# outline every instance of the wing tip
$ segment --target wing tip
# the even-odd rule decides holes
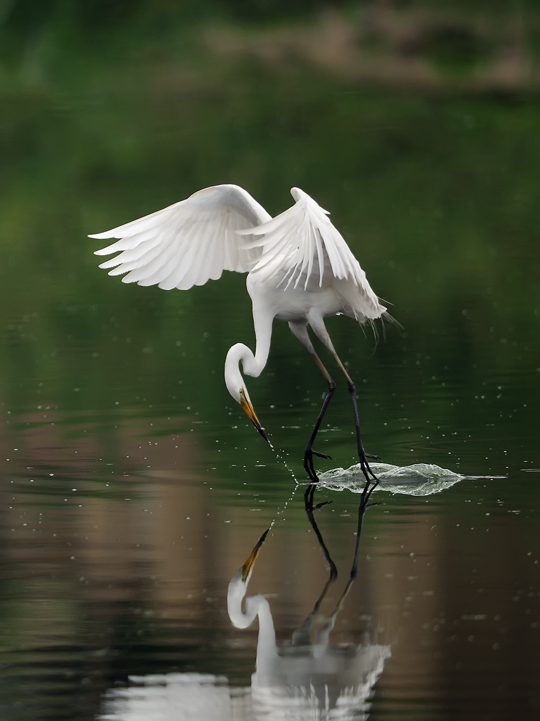
[[[114,231],[105,231],[105,232],[94,234],[89,234],[87,237],[94,239],[105,239],[114,238]]]
[[[116,252],[116,249],[111,246],[107,246],[107,247],[99,249],[93,252],[95,255],[100,256],[109,255],[112,253]]]
[[[293,187],[290,191],[291,194],[296,203],[302,202],[303,201],[310,205],[308,207],[318,209],[326,215],[330,215],[330,212],[325,209],[317,203],[317,201],[306,192],[301,189],[297,187]]]

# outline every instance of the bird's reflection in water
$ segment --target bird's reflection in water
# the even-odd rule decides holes
[[[357,576],[359,549],[364,516],[370,505],[370,496],[377,483],[367,484],[361,496],[354,556],[349,579],[332,613],[317,632],[314,627],[321,605],[331,586],[337,579],[337,570],[315,520],[315,514],[325,503],[314,505],[315,483],[308,486],[304,497],[306,514],[329,566],[329,577],[310,614],[294,633],[290,642],[278,647],[270,605],[263,595],[248,596],[244,601],[254,566],[268,532],[262,535],[246,562],[229,583],[227,603],[230,620],[237,628],[248,628],[258,617],[259,627],[255,672],[252,676],[251,688],[231,688],[226,677],[208,674],[180,673],[131,677],[129,687],[112,689],[107,695],[104,714],[97,717],[102,721],[271,721],[329,721],[333,719],[356,721],[368,718],[369,700],[375,683],[382,672],[386,658],[390,655],[390,647],[371,643],[331,645],[330,638],[338,615]]]
[[[366,719],[373,686],[382,672],[385,660],[390,654],[390,647],[366,642],[361,644],[331,645],[330,635],[357,574],[359,549],[364,516],[370,505],[370,496],[377,483],[366,484],[358,510],[358,524],[353,563],[348,582],[331,615],[319,631],[314,632],[314,623],[322,603],[330,587],[337,580],[337,570],[315,520],[314,512],[326,503],[314,505],[315,483],[308,486],[304,497],[307,516],[329,565],[329,577],[311,612],[293,635],[290,643],[278,647],[270,605],[263,595],[248,596],[243,611],[242,604],[254,566],[267,532],[260,539],[244,565],[230,582],[228,592],[228,610],[232,623],[239,628],[248,628],[258,616],[259,631],[255,672],[252,677],[252,700],[255,719],[289,719],[293,721],[338,719]]]

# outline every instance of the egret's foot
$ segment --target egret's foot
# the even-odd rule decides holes
[[[370,466],[368,462],[368,458],[377,458],[379,457],[367,454],[362,450],[359,454],[360,464],[362,472],[363,473],[368,484],[374,481],[378,484],[379,480]]]
[[[312,483],[318,483],[319,481],[318,477],[313,464],[313,455],[307,456],[307,454],[304,458],[304,468],[309,478]]]
[[[324,501],[317,504],[313,507],[313,510],[318,510],[326,505],[328,505],[332,503],[332,501]]]
[[[311,452],[311,454],[323,459],[329,459],[333,458],[329,455],[318,452],[312,449]]]
[[[374,460],[380,461],[381,459],[381,457],[377,455],[364,453],[365,457],[369,459]]]
[[[316,451],[308,446],[305,450],[304,455],[304,467],[311,481],[315,483],[319,483],[319,479],[316,472],[313,461],[314,456],[319,458],[326,459],[331,459],[331,456]]]

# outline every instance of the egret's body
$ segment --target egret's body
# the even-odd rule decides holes
[[[117,242],[95,253],[105,255],[120,251],[118,255],[102,264],[101,268],[110,268],[110,276],[124,273],[123,282],[136,282],[141,285],[158,285],[163,289],[186,289],[220,277],[224,269],[247,273],[247,289],[252,300],[256,343],[255,353],[241,342],[230,348],[225,363],[225,381],[230,394],[241,405],[262,435],[266,437],[252,406],[240,369],[247,375],[258,377],[266,365],[270,348],[273,318],[286,321],[296,336],[313,356],[328,382],[328,394],[306,449],[305,466],[312,478],[316,477],[312,461],[314,440],[335,385],[316,353],[307,332],[308,324],[335,357],[347,380],[353,401],[359,454],[367,477],[369,469],[360,436],[354,385],[338,357],[324,325],[324,317],[342,313],[362,323],[380,318],[386,310],[372,290],[361,267],[323,209],[308,195],[296,187],[290,190],[296,204],[273,219],[246,191],[236,185],[219,185],[199,191],[185,200],[145,217],[106,232],[90,236],[94,238],[119,238]]]

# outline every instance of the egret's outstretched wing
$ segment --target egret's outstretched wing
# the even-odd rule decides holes
[[[298,188],[292,188],[291,193],[296,202],[294,206],[272,219],[250,230],[239,231],[244,234],[263,237],[251,245],[262,247],[262,255],[256,266],[257,270],[263,269],[268,276],[283,275],[280,284],[287,288],[291,286],[296,288],[300,284],[305,290],[309,283],[315,279],[320,288],[323,284],[323,276],[330,271],[334,278],[342,280],[351,280],[359,287],[369,286],[364,272],[341,235],[328,218],[329,213],[320,206],[307,194]]]
[[[96,239],[119,238],[117,242],[96,252],[97,255],[107,255],[121,250],[119,255],[101,264],[100,268],[111,268],[110,275],[128,273],[121,280],[147,286],[158,284],[161,289],[187,289],[195,285],[201,285],[210,279],[218,279],[224,270],[247,272],[251,270],[263,252],[236,232],[268,221],[272,218],[249,193],[236,185],[218,185],[198,191],[186,199],[152,214],[105,232],[88,236]]]

